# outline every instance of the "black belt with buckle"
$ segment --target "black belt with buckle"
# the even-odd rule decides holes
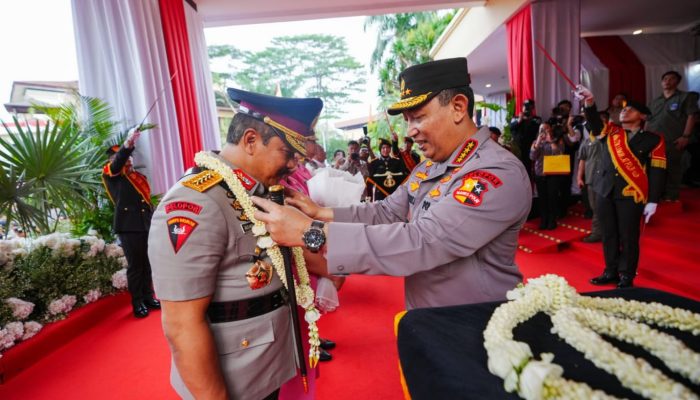
[[[276,291],[260,297],[236,301],[224,302],[214,302],[210,304],[207,310],[207,315],[211,323],[219,323],[236,321],[251,318],[265,314],[287,304],[287,293],[283,288]]]

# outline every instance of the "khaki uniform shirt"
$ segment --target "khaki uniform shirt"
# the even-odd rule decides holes
[[[453,305],[504,300],[506,292],[522,280],[522,276],[514,262],[518,235],[529,213],[532,195],[529,178],[521,162],[509,152],[493,141],[487,128],[483,128],[459,146],[445,162],[437,163],[427,160],[418,165],[404,184],[383,201],[346,208],[334,208],[334,222],[329,224],[327,252],[328,269],[331,274],[361,273],[405,276],[406,309]]]
[[[681,136],[684,132],[688,117],[698,110],[697,98],[684,91],[676,90],[673,95],[667,98],[662,94],[650,102],[649,108],[652,113],[648,120],[648,130],[662,135],[666,139],[668,149],[669,143]]]
[[[274,272],[269,285],[253,290],[245,275],[252,268],[256,239],[250,232],[252,224],[233,207],[234,197],[223,185],[218,184],[202,192],[183,186],[182,182],[187,181],[194,176],[186,176],[170,189],[163,198],[153,217],[149,238],[149,252],[156,295],[162,300],[183,301],[213,296],[212,302],[227,302],[264,296],[281,288],[282,284]],[[219,355],[220,364],[231,398],[258,400],[269,394],[295,375],[296,367],[289,308],[284,306],[266,314],[238,321],[210,324]],[[173,361],[171,372],[171,384],[182,398],[192,398],[179,375]],[[264,192],[263,185],[250,179],[248,194]]]

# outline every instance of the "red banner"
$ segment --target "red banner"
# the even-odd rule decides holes
[[[608,132],[608,149],[616,169],[628,184],[623,190],[622,195],[632,197],[636,203],[646,203],[648,194],[648,179],[645,171],[639,160],[634,155],[627,142],[627,133],[623,128],[612,123],[608,123],[605,130]]]

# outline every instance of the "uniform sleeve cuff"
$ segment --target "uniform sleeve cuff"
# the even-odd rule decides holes
[[[333,221],[336,222],[348,222],[352,220],[352,216],[351,207],[339,207],[337,208],[332,208],[333,210]]]
[[[364,243],[358,243],[364,240],[362,233],[364,226],[361,224],[333,222],[328,225],[328,241],[326,257],[327,263],[328,273],[334,275],[346,275],[355,272],[354,267],[360,264],[358,259],[364,255],[357,253],[357,248],[366,248]],[[346,245],[351,238],[353,242],[352,246]]]

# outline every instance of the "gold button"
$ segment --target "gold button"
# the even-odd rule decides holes
[[[249,342],[248,340],[244,338],[241,342],[241,347],[246,348],[249,346]]]
[[[128,207],[127,209],[125,206],[124,211],[128,211]]]

